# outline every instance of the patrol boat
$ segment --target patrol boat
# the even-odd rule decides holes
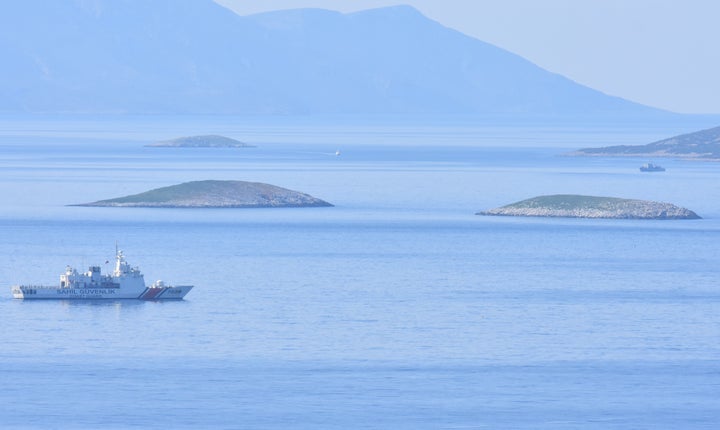
[[[640,168],[640,171],[645,172],[664,172],[666,169],[661,166],[651,163],[645,163],[647,164],[643,164]]]
[[[60,275],[60,286],[17,285],[12,287],[12,294],[15,299],[129,299],[152,300],[182,299],[193,287],[189,285],[177,286],[170,286],[159,280],[149,286],[145,285],[144,276],[137,267],[131,267],[126,261],[122,251],[116,250],[116,263],[114,272],[109,275],[102,275],[100,266],[91,266],[87,272],[80,273],[69,265],[66,269],[65,273]]]

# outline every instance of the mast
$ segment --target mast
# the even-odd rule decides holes
[[[117,249],[117,243],[116,245],[116,263],[115,270],[113,274],[113,275],[117,277],[126,272],[127,272],[127,264],[124,259],[124,257],[122,251]]]

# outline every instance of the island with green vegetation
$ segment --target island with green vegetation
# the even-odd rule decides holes
[[[76,206],[107,207],[141,207],[164,208],[269,208],[292,207],[325,207],[334,206],[329,203],[306,194],[263,183],[225,180],[205,180],[189,182],[155,189],[138,194],[90,203],[72,205]]]
[[[672,137],[644,145],[622,145],[597,148],[586,148],[567,154],[572,156],[635,157],[657,158],[662,157],[708,160],[720,160],[720,127],[708,129]]]
[[[199,135],[197,136],[187,136],[169,140],[161,141],[156,143],[145,145],[147,147],[162,147],[185,148],[249,148],[254,146],[228,137],[217,135]]]
[[[701,219],[696,213],[687,209],[668,203],[630,199],[576,195],[550,195],[536,197],[486,211],[480,212],[476,215],[545,217],[594,218],[617,219],[651,219],[658,220],[681,219]]]

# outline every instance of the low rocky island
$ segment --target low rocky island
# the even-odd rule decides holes
[[[619,219],[652,219],[657,220],[680,219],[700,219],[698,215],[692,211],[668,203],[629,199],[575,195],[552,195],[548,196],[541,196],[525,200],[501,207],[480,212],[476,215],[547,217],[591,218]]]
[[[90,203],[72,205],[76,206],[105,207],[141,207],[164,208],[269,208],[292,207],[325,207],[334,206],[329,203],[306,194],[263,183],[238,181],[204,180],[184,183],[155,189],[138,194]]]
[[[623,145],[594,148],[585,148],[565,155],[576,156],[628,157],[639,157],[654,158],[667,157],[687,159],[712,160],[720,160],[720,127],[713,128],[676,136],[644,145]]]
[[[254,146],[228,137],[217,135],[200,135],[198,136],[192,136],[182,137],[174,139],[162,141],[156,143],[145,145],[147,147],[168,147],[191,148],[245,148],[254,147]]]

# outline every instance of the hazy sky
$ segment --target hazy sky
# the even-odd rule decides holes
[[[347,12],[395,4],[412,4],[427,16],[462,32],[520,55],[542,67],[609,94],[672,111],[690,113],[720,113],[720,1],[712,0],[366,0],[215,0],[243,15],[272,10],[307,7],[316,7]]]

